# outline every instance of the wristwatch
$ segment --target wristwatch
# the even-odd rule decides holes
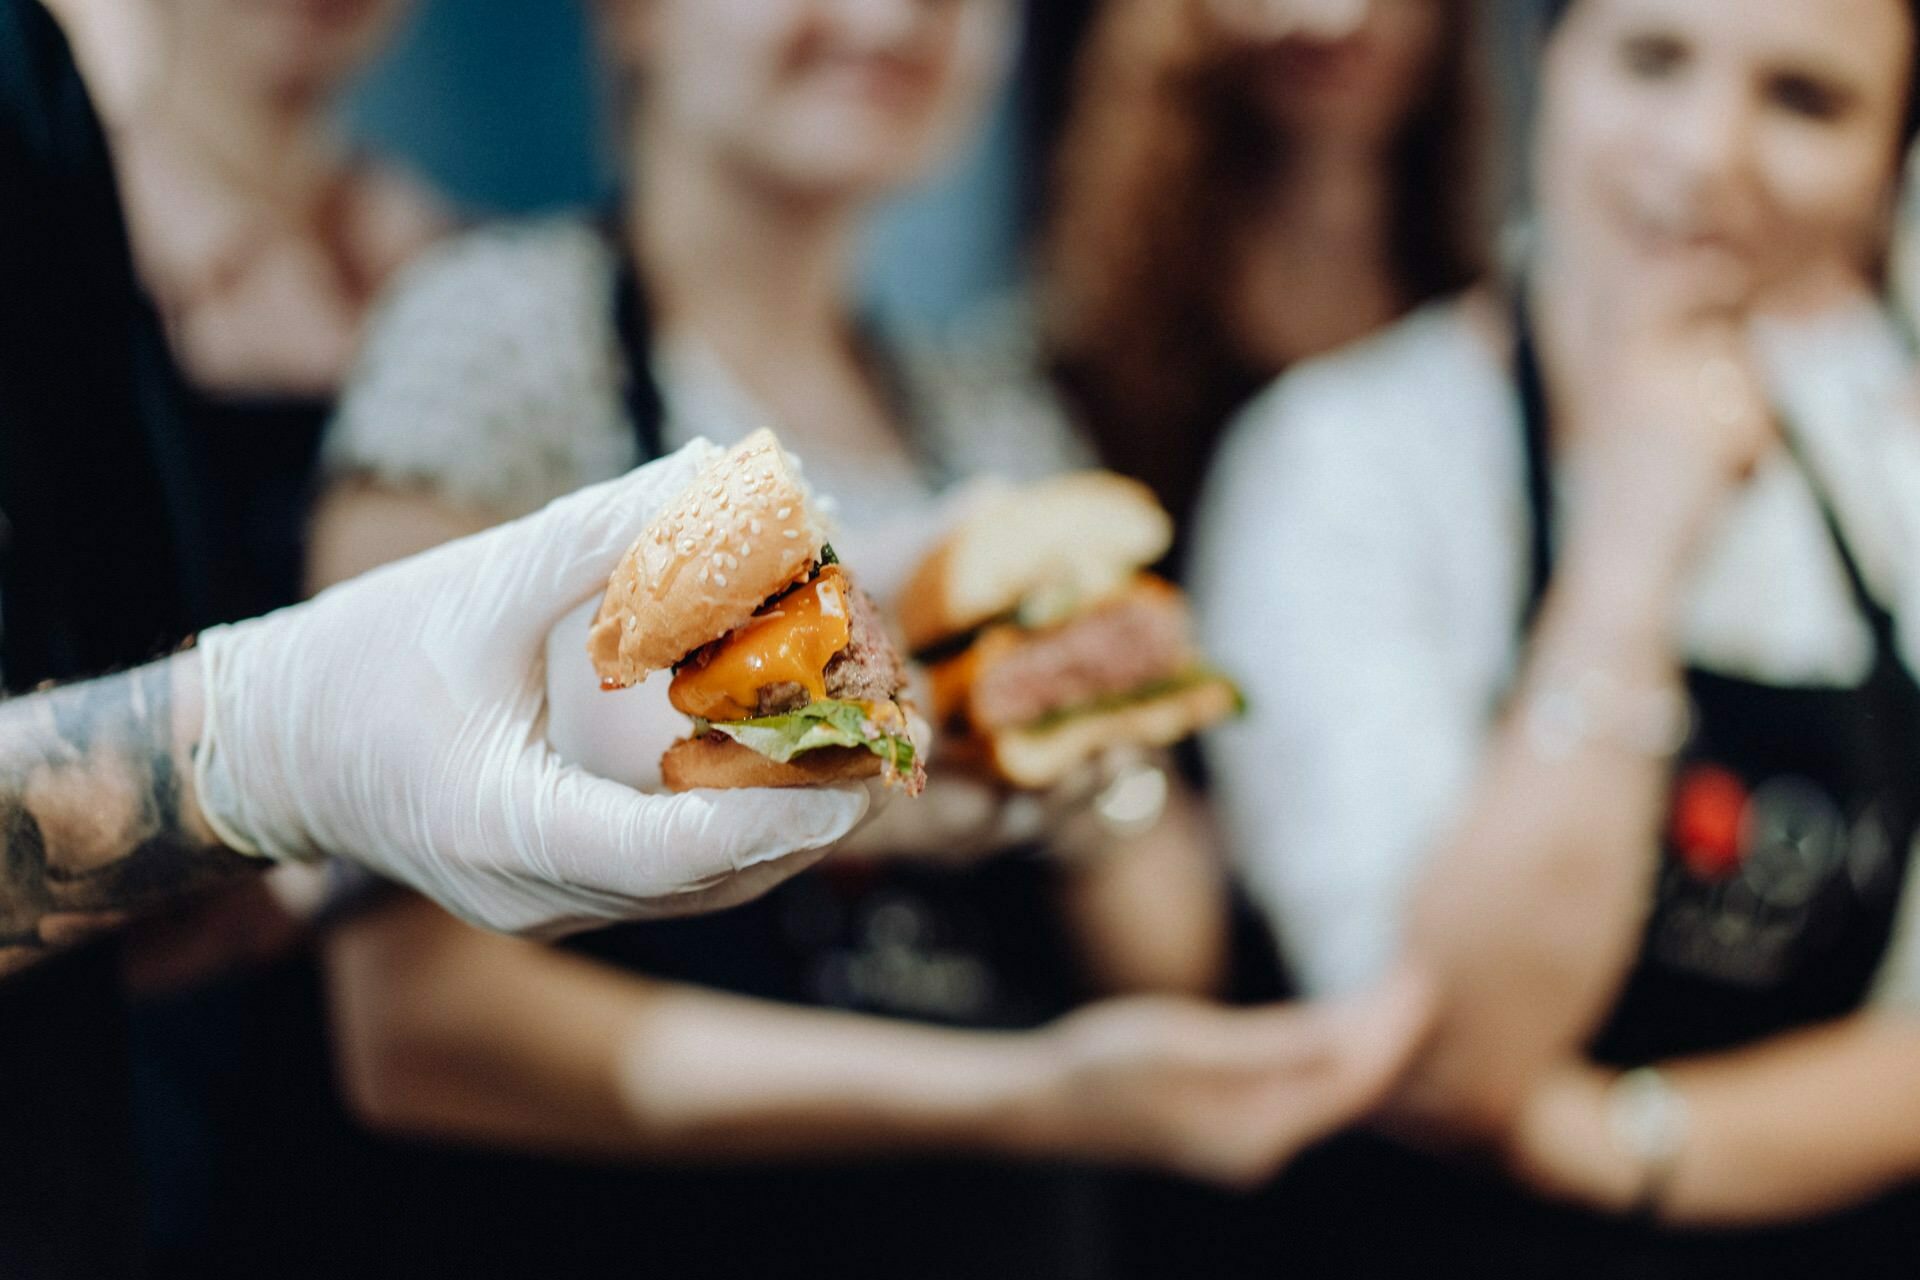
[[[1588,746],[1603,744],[1654,760],[1669,758],[1684,746],[1692,728],[1691,705],[1676,684],[1630,684],[1601,669],[1593,668],[1531,681],[1522,714],[1526,741],[1536,755],[1547,761],[1564,761]]]
[[[1091,864],[1110,852],[1122,848],[1127,840],[1151,830],[1163,816],[1172,797],[1173,783],[1166,766],[1153,754],[1117,749],[1087,773],[1083,788],[1064,787],[1066,794],[1053,797],[1056,815],[1049,850],[1054,857],[1066,863]]]
[[[1686,1138],[1688,1115],[1686,1101],[1658,1068],[1644,1067],[1623,1072],[1611,1085],[1608,1098],[1608,1129],[1615,1148],[1635,1161],[1640,1171],[1640,1182],[1629,1212],[1634,1217],[1652,1222],[1665,1199]]]
[[[1170,785],[1166,769],[1154,760],[1135,760],[1122,765],[1093,799],[1092,808],[1111,834],[1123,837],[1138,834],[1152,828],[1164,813],[1169,797]]]

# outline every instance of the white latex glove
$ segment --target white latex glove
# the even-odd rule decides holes
[[[418,889],[466,920],[497,930],[547,937],[613,920],[694,913],[743,902],[810,864],[865,815],[869,801],[864,788],[645,795],[562,762],[547,744],[543,644],[557,619],[599,591],[635,535],[719,451],[700,441],[615,481],[581,491],[532,516],[382,569],[265,618],[209,631],[200,640],[207,711],[195,765],[199,802],[223,841],[278,861],[341,856]]]

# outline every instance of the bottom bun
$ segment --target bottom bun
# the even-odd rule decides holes
[[[664,783],[674,792],[706,788],[716,789],[813,787],[880,776],[884,767],[880,757],[867,749],[855,747],[825,747],[803,753],[787,764],[771,759],[717,732],[676,742],[663,754],[660,764]]]
[[[1164,747],[1172,744],[1234,713],[1239,698],[1226,680],[1210,680],[1154,698],[1109,710],[1076,715],[1042,730],[1004,730],[989,735],[985,743],[996,773],[1016,787],[1041,788],[1055,784],[1080,765],[1114,746]]]

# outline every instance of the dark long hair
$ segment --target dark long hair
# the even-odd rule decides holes
[[[1200,0],[1107,0],[1080,66],[1074,101],[1061,141],[1044,253],[1043,329],[1051,371],[1108,464],[1150,483],[1184,529],[1217,437],[1233,409],[1281,371],[1251,356],[1229,318],[1232,280],[1264,183],[1285,147],[1235,63],[1239,48],[1210,27]],[[1392,161],[1392,267],[1408,300],[1416,304],[1465,287],[1482,274],[1488,251],[1482,76],[1468,0],[1445,0],[1444,37],[1426,99],[1412,108]]]

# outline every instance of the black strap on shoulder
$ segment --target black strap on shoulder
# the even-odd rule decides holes
[[[1548,436],[1550,417],[1545,384],[1526,300],[1526,288],[1524,280],[1515,287],[1512,309],[1514,348],[1514,372],[1521,413],[1525,489],[1529,513],[1529,586],[1521,621],[1523,635],[1531,632],[1541,610],[1553,572],[1554,494],[1552,484],[1551,451]]]
[[[1805,450],[1791,421],[1782,419],[1782,434],[1788,448],[1811,489],[1856,603],[1883,653],[1897,653],[1897,626],[1892,614],[1882,605],[1868,584],[1844,533],[1827,488],[1805,454]]]
[[[665,412],[664,396],[652,372],[653,326],[648,294],[630,252],[623,248],[624,238],[615,233],[614,242],[618,250],[618,266],[613,275],[613,314],[623,376],[622,397],[631,428],[635,435],[637,463],[644,464],[660,457],[665,453],[662,431]]]
[[[647,283],[622,232],[617,209],[600,218],[599,227],[616,256],[617,267],[613,274],[611,305],[622,368],[624,406],[636,440],[638,462],[643,464],[666,454],[663,431],[666,409],[664,393],[653,373],[654,326]],[[938,489],[950,478],[948,465],[926,431],[905,369],[884,337],[876,317],[864,312],[857,320],[856,344],[861,357],[899,428],[912,462],[930,486]]]

